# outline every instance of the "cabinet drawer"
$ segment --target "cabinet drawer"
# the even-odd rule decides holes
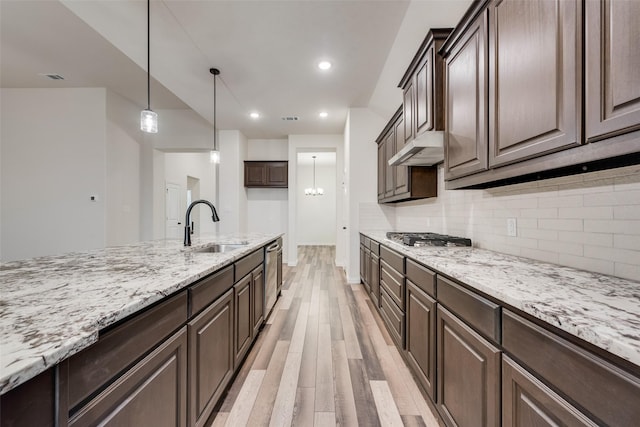
[[[405,304],[405,287],[404,278],[405,277],[389,266],[385,261],[381,260],[380,265],[381,263],[380,283],[382,287],[384,287],[394,302],[399,306],[401,310],[404,310]]]
[[[248,274],[259,265],[264,262],[264,249],[262,248],[248,255],[235,263],[235,281],[238,281]]]
[[[566,396],[595,416],[599,424],[621,426],[636,425],[640,417],[640,379],[614,366],[602,359],[505,309],[502,316],[503,327],[503,346],[505,350]]]
[[[370,247],[371,239],[367,237],[364,238],[364,243],[363,243],[366,248],[369,249]]]
[[[414,283],[418,287],[429,295],[435,298],[436,292],[436,273],[410,259],[407,259],[406,264],[406,278]]]
[[[404,329],[405,317],[395,304],[385,289],[381,288],[380,291],[380,313],[392,337],[400,349],[404,349]]]
[[[441,276],[437,276],[437,289],[438,301],[448,308],[478,331],[495,342],[500,344],[500,306]]]
[[[195,315],[223,294],[228,290],[233,287],[234,281],[234,267],[231,265],[222,270],[211,275],[203,279],[194,285],[189,289],[190,307],[190,315]]]
[[[99,338],[98,342],[69,358],[69,408],[73,408],[99,389],[137,360],[180,326],[187,321],[187,291],[183,292],[138,315],[109,331]]]
[[[405,272],[405,258],[401,255],[394,251],[393,251],[386,247],[381,245],[380,248],[380,255],[381,259],[387,262],[387,263],[403,275]]]
[[[181,330],[168,339],[159,347],[129,370],[120,378],[97,396],[69,420],[69,427],[99,426],[166,426],[187,427],[186,411],[187,393],[187,336],[185,326]]]
[[[365,236],[361,234],[360,235],[360,243],[364,245],[365,243]]]

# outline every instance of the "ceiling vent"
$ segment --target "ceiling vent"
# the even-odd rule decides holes
[[[64,80],[64,77],[58,74],[52,73],[41,73],[38,75],[54,80]]]
[[[299,117],[297,116],[286,116],[281,118],[283,119],[281,120],[286,121],[298,121],[299,119]]]

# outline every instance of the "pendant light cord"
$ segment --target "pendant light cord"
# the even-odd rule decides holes
[[[148,101],[148,105],[147,109],[150,110],[150,0],[147,0],[147,87]]]
[[[214,119],[213,123],[214,129],[214,150],[216,151],[218,150],[217,137],[217,120],[216,101],[217,97],[216,90],[216,74],[214,74],[214,102],[213,107]]]

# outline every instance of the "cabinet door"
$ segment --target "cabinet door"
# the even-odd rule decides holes
[[[214,406],[232,377],[234,370],[234,353],[233,340],[234,308],[233,289],[229,289],[226,293],[208,307],[188,324],[189,360],[189,385],[190,389],[189,406],[189,417],[191,426],[203,426],[211,413]]]
[[[406,350],[409,363],[429,396],[435,400],[435,378],[436,356],[435,348],[436,318],[436,301],[407,279],[406,322]]]
[[[503,426],[523,427],[588,426],[595,427],[596,424],[529,373],[523,368],[507,356],[503,356],[502,366]]]
[[[379,257],[372,254],[371,258],[370,269],[370,293],[372,297],[373,302],[376,307],[379,307],[380,272],[380,268]]]
[[[486,47],[487,31],[487,13],[485,10],[469,28],[466,35],[462,38],[446,58],[445,73],[446,112],[445,143],[445,178],[450,179],[467,175],[487,169],[487,101],[487,51]]]
[[[581,17],[580,2],[576,0],[550,0],[540,1],[494,0],[490,8],[489,79],[491,86],[489,98],[489,167],[511,163],[580,144],[581,86],[581,54],[580,21]]]
[[[640,1],[588,0],[585,5],[586,20],[585,31],[586,112],[586,135],[589,142],[615,135],[640,129],[640,71],[638,67],[640,63],[640,50],[637,45],[640,38]]]
[[[187,337],[186,326],[169,338],[159,347],[128,371],[74,415],[68,424],[73,427],[98,425],[109,426],[161,426],[174,427],[187,425]]]
[[[437,312],[437,335],[438,339],[437,350],[437,406],[447,425],[461,427],[474,426],[500,426],[500,350],[492,345],[442,306],[438,305]]]
[[[360,279],[363,284],[366,282],[366,273],[367,275],[366,266],[366,253],[364,245],[360,244]]]
[[[288,186],[288,162],[270,162],[266,164],[266,185],[270,187],[283,187],[283,188]]]
[[[415,114],[416,120],[416,134],[418,135],[423,132],[434,129],[434,113],[433,109],[434,103],[434,83],[433,76],[435,53],[433,45],[426,52],[423,64],[419,68],[416,74],[416,99],[415,106],[416,110]]]
[[[395,166],[391,168],[395,173],[395,186],[394,195],[398,195],[409,191],[408,178],[408,166]],[[404,132],[403,119],[400,119],[395,125],[395,138],[397,146],[396,153],[403,147],[399,147],[400,141],[404,141]]]
[[[235,319],[234,360],[235,366],[238,366],[246,353],[251,343],[253,331],[252,316],[252,297],[251,299],[252,278],[250,273],[234,285],[234,301]]]
[[[385,198],[386,175],[386,168],[387,170],[386,161],[386,141],[382,140],[378,145],[378,201],[380,201]]]
[[[257,336],[264,321],[265,309],[265,279],[263,266],[259,266],[252,272],[253,308],[253,339]]]
[[[277,295],[279,295],[281,291],[283,283],[283,269],[282,271],[283,265],[282,267],[283,261],[283,253],[281,248],[277,253]]]
[[[395,147],[395,134],[393,128],[385,138],[385,149],[386,153],[385,166],[386,171],[385,174],[385,197],[390,197],[394,195],[395,185],[395,171],[393,166],[389,166],[388,161],[396,154]]]
[[[266,173],[266,168],[264,163],[245,163],[245,186],[262,186],[266,185],[267,178]]]
[[[403,96],[403,122],[404,124],[403,129],[404,129],[403,133],[404,137],[401,145],[404,146],[406,142],[408,142],[414,138],[414,92],[415,90],[413,81],[410,81],[407,85],[404,91]]]

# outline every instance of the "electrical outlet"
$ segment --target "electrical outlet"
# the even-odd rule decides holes
[[[507,218],[507,235],[511,237],[516,237],[517,235],[517,223],[516,218]]]

